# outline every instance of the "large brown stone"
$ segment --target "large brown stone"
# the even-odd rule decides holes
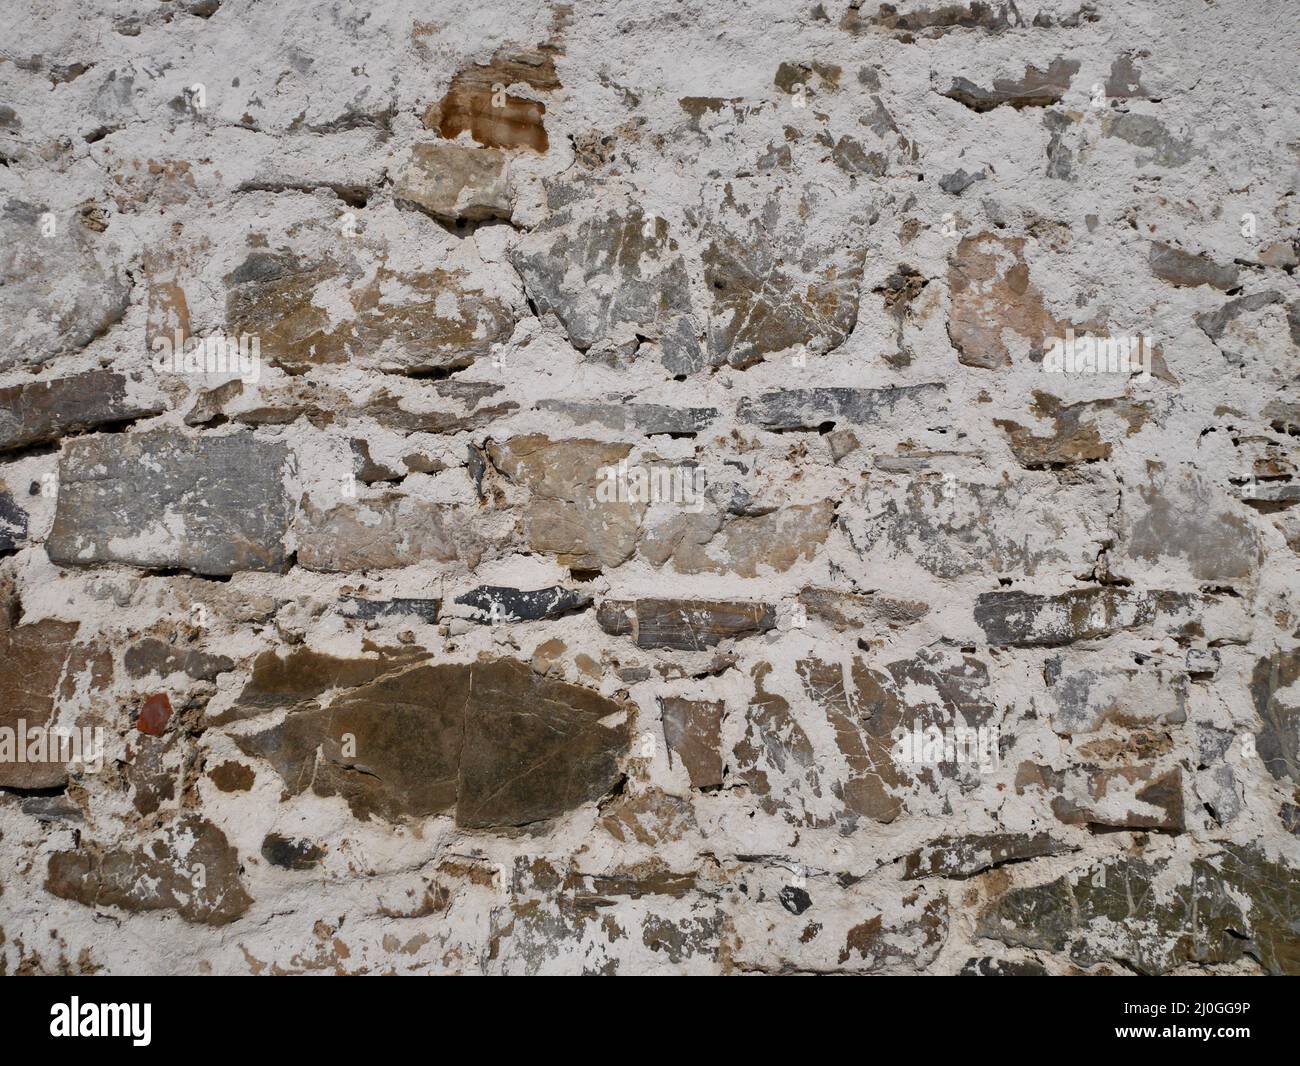
[[[724,769],[721,748],[721,722],[725,707],[721,701],[692,700],[678,697],[664,697],[660,702],[664,734],[669,751],[681,761],[687,771],[692,788],[707,788],[723,784]]]
[[[314,366],[362,362],[384,369],[412,373],[439,372],[467,367],[509,339],[514,329],[514,315],[505,303],[460,271],[439,269],[401,275],[380,264],[363,285],[360,270],[349,270],[329,259],[309,262],[287,253],[255,252],[225,279],[231,285],[226,305],[227,334],[259,337],[261,357],[291,373],[302,373]],[[323,305],[338,300],[333,290],[343,287],[352,315],[339,319]],[[327,301],[317,303],[317,293],[332,290]]]
[[[528,664],[513,660],[486,660],[470,664],[417,665],[345,691],[326,706],[308,704],[268,730],[235,738],[244,753],[267,758],[293,794],[310,789],[318,795],[343,797],[356,817],[425,817],[455,807],[457,824],[474,828],[516,826],[553,818],[610,792],[619,781],[618,757],[628,742],[627,707],[582,687],[537,676]]]
[[[33,789],[58,788],[67,782],[67,768],[58,751],[50,747],[48,730],[54,723],[57,697],[61,686],[84,665],[85,648],[74,644],[79,624],[48,619],[24,625],[11,625],[11,604],[5,603],[0,611],[0,726],[13,746],[0,760],[0,788]],[[20,722],[27,737],[46,736],[47,743],[40,750],[18,753]],[[104,682],[103,667],[96,667],[98,681]],[[36,761],[27,761],[30,754],[40,755]]]
[[[56,852],[49,859],[46,887],[53,895],[98,909],[109,907],[131,912],[174,910],[187,922],[216,926],[226,925],[239,919],[254,902],[240,881],[240,856],[218,827],[192,813],[164,827],[149,843],[134,847],[105,848],[84,841],[76,850]]]

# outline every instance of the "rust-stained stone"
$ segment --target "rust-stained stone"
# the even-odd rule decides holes
[[[479,145],[507,149],[527,148],[540,153],[546,152],[549,144],[544,124],[545,103],[505,92],[516,84],[526,85],[539,94],[560,88],[554,65],[556,48],[545,44],[536,49],[526,50],[501,49],[488,64],[478,64],[465,68],[455,76],[442,100],[430,106],[423,117],[424,127],[437,130],[445,139],[454,139],[466,131]]]
[[[1152,413],[1150,404],[1119,398],[1065,404],[1047,392],[1035,391],[1030,411],[1039,418],[1053,423],[1047,435],[1040,435],[1037,427],[1024,425],[1009,419],[994,419],[994,424],[1006,433],[1013,455],[1025,469],[1053,468],[1110,458],[1113,446],[1108,433],[1102,434],[1108,420],[1127,436],[1132,436],[1150,420]]]
[[[227,575],[246,570],[277,570],[287,561],[284,538],[288,525],[288,504],[282,480],[288,454],[284,443],[263,441],[250,434],[192,437],[168,428],[141,435],[103,435],[77,439],[65,445],[60,461],[57,511],[45,549],[53,562],[77,567],[112,561],[145,568],[184,568],[200,574]]]
[[[437,143],[423,143],[413,146],[410,160],[399,177],[394,190],[394,199],[417,207],[446,222],[498,219],[510,220],[512,212],[512,198],[506,175],[506,157],[503,152],[491,149],[476,149]]]
[[[139,732],[153,736],[162,736],[172,715],[172,710],[169,698],[166,693],[155,693],[146,698],[141,705],[137,716],[136,727]]]
[[[993,370],[1040,355],[1049,348],[1052,337],[1064,336],[1065,326],[1050,313],[1038,288],[1032,283],[1024,252],[1025,237],[1002,237],[988,231],[962,238],[948,266],[950,305],[948,332],[961,364]],[[1007,334],[1013,335],[1014,341],[1008,341]]]
[[[188,923],[224,926],[239,919],[254,902],[239,879],[240,857],[219,828],[197,815],[187,815],[163,828],[148,843],[135,847],[111,848],[84,842],[75,850],[55,852],[49,859],[46,887],[53,895],[99,909],[109,907],[131,912],[174,910]]]
[[[422,817],[456,808],[457,825],[474,828],[517,826],[552,818],[609,793],[619,782],[618,755],[626,748],[628,708],[589,689],[537,676],[526,663],[510,660],[487,660],[471,664],[419,665],[343,693],[327,705],[297,711],[266,731],[234,738],[244,753],[268,759],[293,794],[309,789],[322,796],[342,796],[356,817]]]
[[[721,723],[725,705],[720,701],[692,700],[676,697],[665,697],[660,700],[663,729],[670,756],[675,755],[685,766],[692,788],[706,788],[722,784],[724,769],[721,748]]]
[[[128,396],[128,381],[124,375],[108,370],[92,370],[75,376],[11,386],[0,390],[0,452],[56,441],[63,435],[103,426],[120,424],[159,413],[164,408],[159,400],[148,402]]]
[[[1045,833],[989,833],[958,837],[939,837],[905,856],[903,880],[911,880],[928,877],[963,879],[1006,864],[1077,851],[1077,847],[1055,839]]]
[[[1181,768],[1163,769],[1151,763],[1115,768],[1082,767],[1076,770],[1056,771],[1044,766],[1024,762],[1017,771],[1016,786],[1018,794],[1031,787],[1042,789],[1051,796],[1052,811],[1059,821],[1073,825],[1088,825],[1181,832],[1186,828]]]
[[[718,645],[721,641],[764,633],[776,627],[776,610],[768,604],[676,599],[639,599],[634,601],[604,600],[597,610],[597,621],[603,631],[616,636],[631,636],[639,648],[667,648],[682,650],[703,650]]]
[[[1215,854],[1191,861],[1116,857],[1041,885],[1011,890],[989,906],[979,919],[976,935],[1029,949],[1065,952],[1081,966],[1116,960],[1141,974],[1162,974],[1186,963],[1211,965],[1253,958],[1267,974],[1300,974],[1300,942],[1294,933],[1300,917],[1300,876],[1285,864],[1270,860],[1258,848],[1224,843]]]
[[[1047,107],[1059,102],[1069,88],[1072,77],[1080,68],[1080,61],[1057,58],[1044,71],[1032,65],[1027,65],[1022,79],[994,78],[992,89],[985,89],[965,78],[956,77],[944,95],[977,112],[986,112],[1004,104],[1016,109],[1030,107]]]
[[[401,275],[380,264],[370,281],[330,260],[307,262],[292,254],[258,251],[228,276],[227,333],[236,336],[245,333],[259,337],[261,357],[291,373],[302,373],[314,366],[361,362],[404,373],[439,372],[467,367],[512,336],[515,315],[501,299],[476,285],[463,271],[438,269]],[[337,297],[317,303],[316,293],[342,286],[354,314],[340,321],[324,305]]]

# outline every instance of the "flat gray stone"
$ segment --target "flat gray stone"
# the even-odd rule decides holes
[[[243,434],[192,438],[168,429],[139,435],[101,435],[74,440],[65,447],[60,463],[57,511],[46,549],[51,561],[66,565],[120,563],[147,568],[180,568],[207,575],[228,575],[244,570],[277,570],[287,559],[283,539],[289,524],[289,507],[281,478],[288,447]]]

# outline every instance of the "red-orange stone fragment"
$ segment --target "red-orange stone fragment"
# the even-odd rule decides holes
[[[172,715],[172,709],[168,696],[164,693],[158,693],[148,697],[141,706],[137,722],[137,728],[140,732],[154,736],[162,736]]]

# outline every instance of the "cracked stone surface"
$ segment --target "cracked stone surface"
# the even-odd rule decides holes
[[[1300,221],[1294,72],[1300,29],[1275,0],[1215,4],[1122,0],[755,0],[747,5],[507,3],[297,5],[235,0],[82,6],[15,0],[0,70],[0,665],[0,974],[510,974],[1247,975],[1300,973]]]

